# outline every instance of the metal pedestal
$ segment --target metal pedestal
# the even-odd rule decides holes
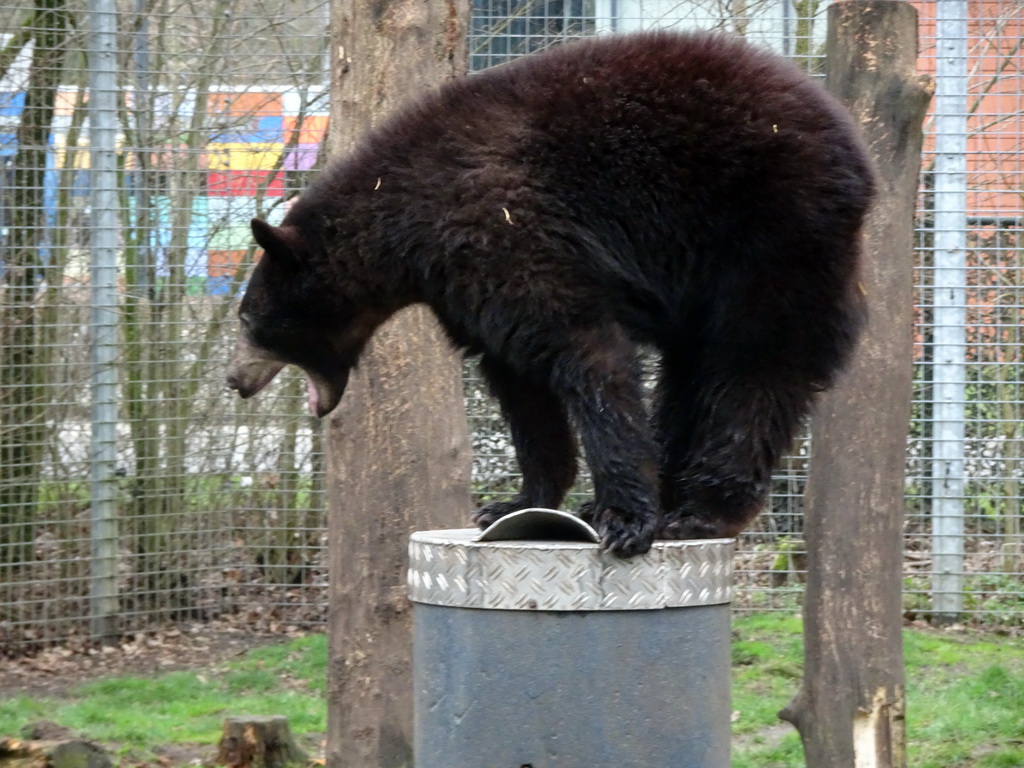
[[[418,532],[411,537],[410,596],[414,604],[415,764],[417,768],[729,768],[730,714],[730,619],[732,540],[657,543],[649,554],[626,561],[601,552],[595,543],[555,541],[480,541],[476,530]]]

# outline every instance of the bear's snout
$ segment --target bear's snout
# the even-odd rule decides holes
[[[243,335],[238,341],[227,370],[226,383],[229,388],[236,391],[244,399],[252,397],[267,386],[283,368],[285,364],[252,343]]]

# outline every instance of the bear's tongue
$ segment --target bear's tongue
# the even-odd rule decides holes
[[[308,404],[311,415],[315,417],[319,417],[319,392],[312,379],[307,374],[307,386]]]

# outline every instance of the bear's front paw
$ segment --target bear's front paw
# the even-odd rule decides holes
[[[596,529],[600,537],[602,549],[624,558],[643,554],[650,550],[654,540],[657,527],[655,514],[639,514],[614,507],[594,504],[589,511],[589,522]]]
[[[490,503],[481,508],[472,515],[471,520],[473,524],[483,530],[504,516],[531,506],[525,498],[518,494],[508,500]]]

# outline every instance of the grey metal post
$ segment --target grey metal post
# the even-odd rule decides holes
[[[966,364],[966,219],[967,201],[966,176],[967,130],[967,0],[936,0],[937,49],[935,109],[934,227],[934,327],[932,473],[933,579],[933,608],[938,619],[955,620],[963,609],[965,404]]]
[[[91,377],[91,450],[90,454],[91,506],[91,631],[94,639],[108,641],[116,637],[117,583],[116,465],[118,318],[117,293],[117,257],[118,235],[116,141],[117,136],[116,11],[114,0],[90,0],[88,50],[89,86],[91,223],[90,245],[91,338],[90,349]]]
[[[595,543],[527,540],[478,541],[476,530],[417,532],[410,542],[410,597],[413,602],[414,755],[416,768],[596,768],[728,768],[730,761],[730,620],[732,540],[660,542],[647,555],[626,561],[601,552]]]

